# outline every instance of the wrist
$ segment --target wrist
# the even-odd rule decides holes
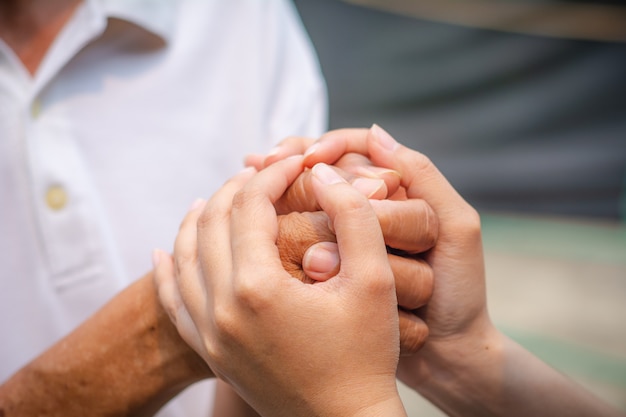
[[[362,409],[353,414],[352,417],[406,417],[407,415],[400,397],[397,393],[384,400],[378,402]]]
[[[0,387],[0,408],[9,409],[15,415],[37,415],[45,413],[52,416],[107,415],[151,415],[170,399],[188,385],[201,379],[212,376],[207,366],[182,340],[158,301],[152,278],[148,275],[133,284],[119,294],[79,327],[15,374]]]
[[[413,381],[412,388],[449,415],[478,416],[492,415],[487,407],[493,406],[499,397],[499,393],[503,383],[502,375],[508,343],[506,337],[487,320],[481,327],[461,336],[440,341],[436,341],[424,347],[423,377]]]
[[[406,412],[397,388],[396,376],[392,374],[384,378],[360,378],[360,382],[350,387],[345,386],[346,389],[341,392],[334,390],[341,395],[334,401],[332,400],[327,404],[336,404],[329,410],[333,410],[327,416],[377,417],[395,416],[396,417],[406,416]],[[365,384],[360,384],[367,381]]]

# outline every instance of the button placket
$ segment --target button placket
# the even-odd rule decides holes
[[[45,101],[40,98],[32,101],[30,109],[38,107],[37,118],[31,110],[27,123],[26,138],[34,197],[34,207],[37,214],[42,246],[46,255],[50,271],[57,284],[70,282],[76,278],[90,276],[89,270],[97,266],[97,236],[94,220],[89,218],[89,199],[86,195],[88,188],[85,179],[86,175],[68,124],[59,114],[51,115],[46,114]]]

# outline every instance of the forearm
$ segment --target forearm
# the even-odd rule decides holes
[[[193,382],[211,376],[208,367],[182,340],[158,300],[151,274],[148,274],[119,294],[78,328],[15,374],[0,387],[0,414],[6,417],[40,415],[71,417],[88,415],[98,416],[151,415],[167,401]]]
[[[417,389],[420,393],[451,416],[553,416],[557,415],[578,416],[620,416],[620,413],[598,399],[575,382],[553,369],[516,343],[494,329],[490,337],[464,346],[461,340],[455,352],[445,354],[445,361],[438,362],[442,365],[432,369],[431,377]]]

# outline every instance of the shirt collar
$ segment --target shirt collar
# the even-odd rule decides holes
[[[113,18],[122,20],[130,23],[158,37],[164,43],[168,43],[171,39],[173,35],[177,4],[175,0],[86,0],[86,6],[90,8],[97,14],[99,14],[106,18]]]

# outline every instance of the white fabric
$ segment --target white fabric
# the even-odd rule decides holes
[[[7,46],[0,42],[0,330],[0,382],[76,326],[112,296],[151,268],[151,249],[158,247],[170,250],[180,221],[196,197],[208,197],[229,177],[241,169],[245,153],[268,151],[272,144],[291,134],[318,136],[326,125],[326,91],[313,50],[291,3],[279,0],[203,0],[171,1],[92,0],[82,4],[48,52],[37,74],[31,78]],[[52,210],[45,200],[52,185],[66,193],[68,199],[62,209]],[[203,386],[200,397],[210,398]],[[182,415],[195,416],[188,408]]]

